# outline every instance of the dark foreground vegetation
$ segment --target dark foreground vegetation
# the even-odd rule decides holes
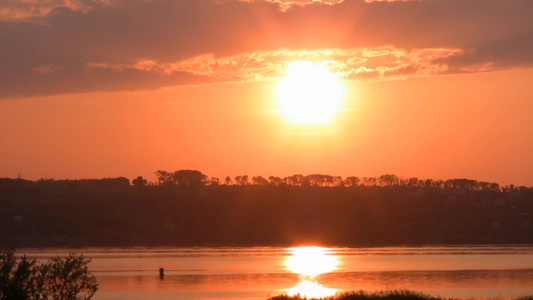
[[[297,175],[281,178],[271,176],[267,179],[256,175],[250,179],[246,175],[220,180],[208,177],[198,171],[181,170],[174,172],[157,171],[158,183],[150,183],[141,177],[132,180],[117,178],[95,180],[46,180],[0,179],[0,246],[27,247],[58,246],[72,247],[85,246],[131,246],[252,245],[289,245],[307,243],[346,246],[367,246],[433,244],[464,244],[533,243],[533,187],[501,186],[497,184],[466,179],[438,180],[401,179],[393,175],[385,175],[375,178],[340,177],[316,174],[304,176]]]
[[[86,259],[81,255],[79,256],[72,254],[65,258],[56,257],[49,260],[48,262],[39,264],[36,260],[27,258],[24,254],[19,260],[15,255],[13,249],[4,249],[0,251],[0,300],[45,300],[49,299],[58,300],[88,300],[92,298],[98,289],[98,285],[95,277],[88,271],[88,263],[92,260]]]
[[[450,298],[436,297],[416,292],[405,290],[394,290],[392,291],[382,291],[371,293],[366,292],[362,291],[344,293],[324,298],[320,298],[326,300],[451,300],[455,298]],[[296,300],[311,299],[306,298],[302,298],[299,296],[293,296],[281,295],[267,299],[270,300]],[[524,296],[513,299],[516,300],[532,300],[533,296]]]

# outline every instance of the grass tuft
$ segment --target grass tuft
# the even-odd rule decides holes
[[[319,299],[326,300],[456,300],[456,298],[449,298],[437,297],[409,290],[392,290],[372,292],[359,291],[355,291],[339,293],[333,296]],[[297,295],[295,296],[290,296],[283,294],[267,299],[268,300],[311,300],[317,298],[303,298]],[[515,297],[514,300],[533,300],[533,294],[528,296]]]

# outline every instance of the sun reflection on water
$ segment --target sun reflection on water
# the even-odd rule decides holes
[[[301,281],[298,285],[285,291],[290,296],[299,295],[304,298],[314,298],[318,299],[334,295],[336,293],[336,289],[326,288],[319,284],[314,278],[315,276],[333,271],[338,264],[336,256],[332,255],[330,249],[312,246],[310,247],[300,247],[287,249],[293,254],[286,260],[285,264],[289,270],[300,275]]]
[[[290,297],[298,295],[302,298],[307,298],[309,299],[314,298],[316,299],[328,297],[333,295],[336,293],[336,289],[326,288],[319,284],[315,280],[314,282],[303,279],[298,285],[292,288],[287,289],[286,292]]]

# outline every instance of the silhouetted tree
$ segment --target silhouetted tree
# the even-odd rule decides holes
[[[340,187],[344,186],[344,182],[341,176],[335,176],[333,180],[334,182],[334,186],[336,186]]]
[[[324,178],[325,184],[330,187],[335,185],[335,178],[333,176],[329,175],[325,175]]]
[[[44,277],[48,291],[47,292],[52,296],[54,300],[87,300],[92,298],[97,290],[98,284],[95,277],[89,273],[88,265],[92,259],[85,259],[82,255],[78,256],[71,254],[66,258],[55,257],[50,259],[48,263],[42,265]]]
[[[464,179],[450,179],[444,182],[444,184],[446,189],[463,190],[470,191],[474,191],[479,189],[479,186],[477,181],[476,180]]]
[[[324,186],[326,183],[326,179],[325,175],[319,174],[309,174],[311,175],[307,175],[304,180],[305,184],[303,185],[314,186]]]
[[[138,176],[136,179],[132,180],[132,184],[137,187],[143,187],[147,185],[147,180],[142,177],[143,176]]]
[[[0,255],[0,299],[4,300],[13,299],[31,299],[33,295],[32,292],[34,288],[33,285],[33,268],[35,264],[35,260],[30,260],[24,255],[21,260],[22,261],[17,262],[14,256],[14,249],[4,249]]]
[[[525,186],[519,186],[518,189],[521,193],[527,193],[533,190],[533,188],[529,188]]]
[[[252,179],[252,184],[254,185],[265,186],[269,184],[268,180],[261,176],[254,176]]]
[[[284,181],[289,185],[294,186],[300,186],[304,185],[304,176],[300,174],[294,174],[294,175],[286,177]]]
[[[479,188],[484,191],[486,191],[490,190],[490,184],[491,183],[487,182],[480,181],[479,184]]]
[[[384,174],[386,175],[382,175],[378,178],[378,182],[380,186],[390,186],[399,185],[399,179],[396,175],[390,174]]]
[[[220,185],[220,179],[216,177],[211,177],[210,183],[208,183],[212,186],[216,186]]]
[[[235,184],[242,185],[248,185],[249,183],[249,179],[248,175],[243,175],[241,176],[236,176],[235,179]]]
[[[444,189],[444,181],[442,180],[434,180],[436,181],[431,180],[433,183],[433,187],[436,189]]]
[[[233,182],[230,176],[226,176],[225,181],[225,185],[232,185],[233,183]]]
[[[275,186],[280,186],[282,184],[283,180],[279,177],[274,176],[270,176],[269,179],[269,181],[270,185]]]
[[[130,185],[130,180],[124,177],[119,177],[117,178],[106,178],[91,180],[92,179],[86,180],[87,184],[101,186],[110,186],[125,187]]]
[[[172,185],[173,183],[173,174],[163,170],[159,170],[155,172],[158,182],[158,185]]]
[[[196,187],[205,185],[207,181],[207,176],[199,171],[195,170],[180,170],[173,173],[172,176],[173,183],[178,186],[194,186]]]
[[[370,177],[368,178],[369,186],[377,186],[377,182],[378,182],[377,178],[373,177]]]
[[[355,187],[359,185],[361,180],[358,177],[352,176],[348,177],[347,177],[344,182],[345,182],[345,185],[349,187]]]
[[[4,249],[0,254],[0,300],[12,299],[45,300],[51,297],[55,300],[88,300],[92,298],[98,289],[98,284],[95,277],[89,272],[87,264],[92,260],[71,254],[66,258],[56,257],[41,265],[37,265],[35,260],[28,260],[25,255],[17,262],[12,249]]]

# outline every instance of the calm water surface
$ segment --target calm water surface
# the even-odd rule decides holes
[[[362,290],[410,289],[437,296],[466,298],[471,297],[481,298],[492,297],[509,298],[524,295],[533,295],[533,246],[478,246],[474,247],[397,247],[375,248],[333,248],[321,249],[320,253],[308,253],[298,256],[298,250],[270,247],[230,248],[87,248],[72,250],[44,250],[22,249],[17,253],[25,253],[29,256],[44,260],[50,257],[75,252],[93,259],[89,266],[100,285],[94,299],[263,299],[283,293],[304,292],[311,289],[310,295],[327,295],[337,291]],[[166,269],[164,278],[159,277],[159,267]]]

